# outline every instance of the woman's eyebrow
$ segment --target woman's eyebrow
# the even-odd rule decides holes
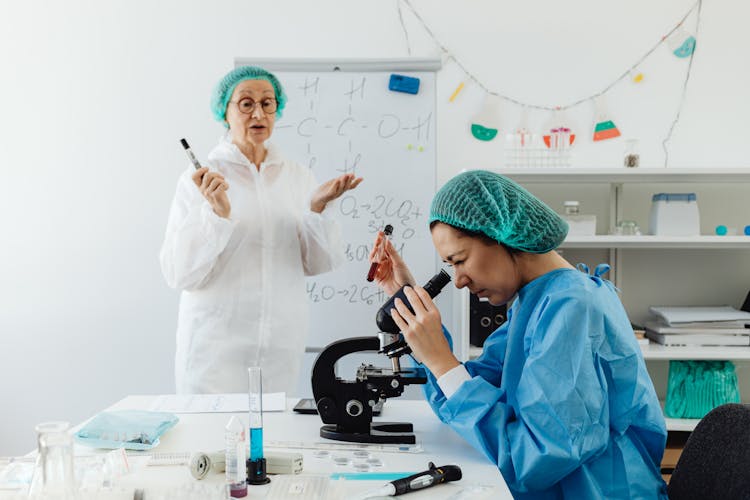
[[[256,93],[256,91],[249,89],[243,89],[238,92],[241,94],[252,95]],[[268,90],[264,90],[260,92],[263,94],[268,94],[274,97],[275,93],[273,90],[269,89]]]
[[[459,250],[448,256],[444,259],[444,262],[452,262],[455,258],[455,257],[463,251]]]

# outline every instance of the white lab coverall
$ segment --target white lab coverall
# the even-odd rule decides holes
[[[170,287],[182,289],[178,319],[175,368],[177,393],[221,393],[244,392],[248,389],[247,366],[262,366],[264,392],[284,391],[295,393],[308,330],[308,303],[304,276],[330,271],[344,260],[339,224],[327,215],[314,213],[309,208],[310,194],[318,185],[309,169],[283,158],[276,147],[267,143],[267,155],[259,170],[225,136],[209,155],[206,166],[224,176],[229,185],[228,195],[231,205],[230,219],[218,217],[192,180],[193,166],[180,177],[172,205],[160,258],[162,271]]]

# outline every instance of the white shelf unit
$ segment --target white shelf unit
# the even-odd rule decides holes
[[[707,236],[683,237],[652,236],[648,235],[642,236],[629,236],[597,235],[595,236],[575,236],[567,238],[560,247],[565,248],[610,248],[614,249],[639,248],[664,249],[676,248],[683,249],[728,249],[745,248],[750,249],[750,236]]]
[[[622,218],[622,185],[628,183],[728,183],[750,183],[750,168],[581,168],[569,167],[547,168],[519,168],[497,168],[496,172],[506,176],[521,184],[610,184],[609,231],[613,232],[616,222]],[[631,249],[750,249],[750,236],[712,236],[704,235],[693,237],[631,236],[598,235],[587,237],[576,236],[567,238],[561,248],[580,249],[609,249],[610,262],[615,263],[610,275],[614,284],[620,286],[617,273],[622,257],[620,250]],[[641,347],[645,360],[750,360],[750,347],[670,347],[652,343]],[[674,431],[692,431],[699,419],[680,419],[666,418],[667,429]],[[476,358],[483,349],[468,346],[468,294],[464,294],[464,325],[466,348],[470,358]]]
[[[502,168],[495,171],[523,185],[536,183],[547,184],[606,184],[610,185],[608,232],[613,233],[618,220],[622,220],[623,202],[623,184],[646,183],[750,183],[750,168],[627,168],[623,167],[605,168],[577,168],[573,167],[541,168]],[[621,267],[621,253],[617,250],[638,248],[651,249],[750,249],[750,236],[712,236],[704,235],[693,237],[636,236],[614,236],[610,234],[586,237],[576,236],[567,238],[561,248],[582,249],[610,249],[609,262],[614,263],[610,275],[612,282],[617,286],[621,286],[618,271]]]
[[[740,346],[730,346],[726,347],[716,346],[666,346],[654,343],[640,346],[645,360],[750,360],[750,347]],[[480,355],[482,351],[481,347],[470,346],[469,351],[469,355],[470,359],[474,359]]]
[[[649,360],[750,360],[750,347],[740,346],[666,346],[655,343],[651,343],[646,345],[641,345],[644,359]]]
[[[750,182],[750,168],[626,168],[622,167],[608,168],[581,168],[569,167],[547,168],[519,168],[512,168],[496,169],[497,172],[508,177],[521,184],[532,183],[644,183],[727,183]]]

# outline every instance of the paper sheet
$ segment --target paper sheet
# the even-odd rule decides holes
[[[244,393],[235,394],[210,394],[188,395],[158,395],[149,409],[153,411],[158,411],[174,413],[232,413],[249,411],[248,395]],[[263,412],[282,411],[286,410],[286,396],[284,392],[263,394]]]
[[[663,319],[670,326],[678,323],[697,322],[720,321],[733,321],[746,320],[750,321],[750,313],[738,310],[730,306],[698,307],[674,306],[675,307],[651,306],[649,309],[651,313]]]

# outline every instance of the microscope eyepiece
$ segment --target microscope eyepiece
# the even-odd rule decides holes
[[[433,298],[438,295],[445,286],[450,282],[451,278],[449,274],[444,270],[442,269],[426,283],[423,288],[427,291],[431,298]]]
[[[413,313],[413,309],[410,304],[404,293],[404,286],[390,298],[381,307],[377,312],[376,317],[376,323],[381,332],[399,334],[399,328],[393,320],[390,311],[395,307],[394,302],[396,298],[400,298]],[[441,269],[438,273],[431,278],[423,287],[428,293],[431,298],[437,296],[445,286],[450,282],[451,278],[449,274]]]

